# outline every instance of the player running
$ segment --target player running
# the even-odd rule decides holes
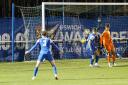
[[[111,63],[110,62],[110,57],[112,57],[112,62],[113,66],[117,65],[115,63],[116,56],[115,49],[112,39],[112,38],[110,34],[110,30],[109,32],[110,28],[110,24],[108,22],[105,26],[105,29],[101,36],[101,43],[102,43],[104,47],[107,52],[107,56],[108,66],[111,67],[112,67]]]
[[[100,66],[98,64],[100,53],[100,34],[96,31],[98,31],[97,28],[95,28],[92,30],[92,34],[91,32],[88,37],[86,46],[86,50],[89,54],[90,58],[90,67],[93,67],[95,65],[96,66]],[[93,66],[94,61],[95,59],[95,63]]]
[[[51,41],[52,40],[47,37],[47,32],[45,31],[42,32],[42,37],[38,39],[33,47],[29,50],[24,53],[27,54],[31,52],[39,43],[41,47],[40,53],[38,57],[36,65],[34,69],[34,74],[32,78],[33,81],[35,78],[36,78],[39,66],[42,60],[43,61],[45,59],[49,61],[51,64],[53,68],[53,72],[56,80],[58,80],[57,71],[56,64],[55,66],[55,61],[52,55],[51,54],[50,49],[50,45],[53,44],[55,44]],[[57,46],[56,47],[59,49]]]

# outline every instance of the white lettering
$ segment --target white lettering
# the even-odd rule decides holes
[[[25,41],[25,38],[23,33],[17,33],[16,37],[16,41]],[[25,46],[25,44],[23,43],[18,42],[17,44],[16,42],[16,47],[19,49],[23,49]]]
[[[81,40],[81,36],[79,31],[77,31],[74,36],[74,40]]]
[[[112,39],[113,38],[128,38],[128,31],[122,31],[118,32],[111,32]]]
[[[81,30],[82,26],[83,25],[60,25],[59,29],[60,27],[60,30]]]
[[[127,31],[121,31],[120,34],[120,38],[127,38]]]
[[[118,38],[119,36],[118,32],[111,32],[111,36],[114,38]]]
[[[10,41],[10,35],[8,33],[4,33],[2,36],[2,41]],[[2,46],[3,50],[8,50],[10,47],[10,43],[6,42],[2,42]]]

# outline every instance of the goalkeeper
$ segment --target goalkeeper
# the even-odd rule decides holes
[[[113,66],[117,65],[115,63],[116,56],[115,49],[112,39],[112,38],[110,34],[110,30],[109,32],[110,28],[110,24],[107,23],[105,26],[105,29],[101,36],[101,43],[103,43],[103,45],[107,52],[107,56],[108,64],[109,67],[113,67],[112,66],[110,62],[110,58],[112,57],[112,62]]]

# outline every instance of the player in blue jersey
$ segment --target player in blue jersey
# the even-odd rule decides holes
[[[90,67],[93,67],[94,65],[97,66],[98,66],[98,62],[100,54],[100,35],[97,31],[97,28],[93,28],[92,33],[90,33],[87,39],[86,50],[88,53],[90,57]],[[95,64],[93,65],[94,61],[95,59]]]
[[[60,49],[51,41],[51,39],[47,37],[47,32],[45,31],[42,32],[42,37],[38,39],[33,47],[29,50],[24,53],[27,54],[31,52],[39,43],[41,47],[40,53],[38,57],[36,65],[34,69],[34,74],[32,78],[33,81],[35,78],[36,78],[39,66],[42,60],[43,61],[45,59],[49,61],[51,64],[53,68],[54,75],[56,80],[58,80],[57,71],[56,64],[55,66],[55,61],[52,55],[51,54],[50,49],[50,45],[53,44],[57,47],[56,48]]]

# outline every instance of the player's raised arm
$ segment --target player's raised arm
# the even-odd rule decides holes
[[[61,50],[60,49],[50,38],[50,41],[51,45],[56,46],[54,47],[62,53],[64,52]]]
[[[29,53],[38,45],[39,41],[39,39],[38,39],[31,49],[25,52],[25,54]]]

